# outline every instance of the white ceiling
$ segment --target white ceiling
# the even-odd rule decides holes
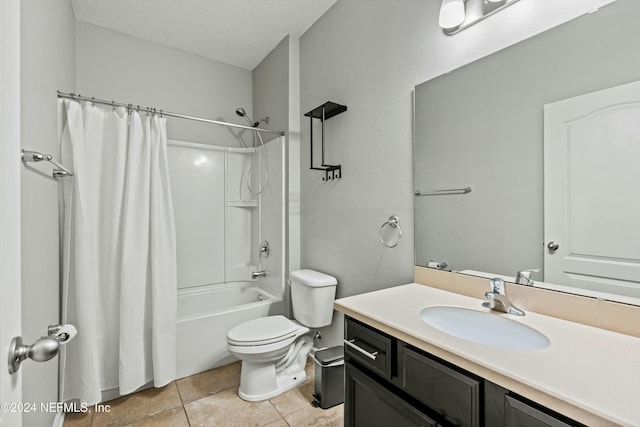
[[[246,69],[251,70],[288,34],[299,37],[338,0],[72,0],[73,9],[77,20],[189,52]]]

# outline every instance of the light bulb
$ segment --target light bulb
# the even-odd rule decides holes
[[[442,2],[439,17],[439,26],[445,30],[452,30],[460,26],[464,21],[466,16],[464,0],[442,0]]]

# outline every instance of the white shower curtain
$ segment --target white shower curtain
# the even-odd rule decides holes
[[[63,322],[77,325],[78,335],[66,347],[62,355],[63,375],[61,387],[63,401],[77,399],[90,405],[102,401],[102,391],[117,389],[122,396],[151,381],[158,388],[175,379],[177,295],[177,275],[175,226],[167,163],[166,119],[133,111],[106,109],[69,100],[59,100],[59,130],[61,157],[64,164],[73,166],[74,177],[63,179],[63,217],[62,238],[63,260]]]

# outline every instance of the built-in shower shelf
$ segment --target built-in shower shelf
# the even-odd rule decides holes
[[[232,201],[228,201],[226,206],[233,207],[240,207],[245,208],[254,207],[258,207],[258,200],[236,200]]]

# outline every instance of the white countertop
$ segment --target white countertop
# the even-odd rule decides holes
[[[615,424],[640,427],[640,339],[630,336],[538,314],[529,311],[522,317],[500,314],[533,328],[544,334],[550,341],[549,347],[541,350],[515,350],[492,347],[464,340],[440,331],[426,324],[420,317],[420,310],[429,306],[453,306],[490,311],[481,307],[481,300],[423,285],[414,283],[340,299],[335,302],[336,309],[365,322],[370,319],[382,326],[382,330],[403,339],[396,332],[400,332],[428,345],[445,351],[481,367],[480,372],[475,372],[467,366],[461,366],[483,377],[482,368],[493,372],[559,400],[555,410],[562,406],[562,402]],[[576,416],[559,410],[569,416]]]

